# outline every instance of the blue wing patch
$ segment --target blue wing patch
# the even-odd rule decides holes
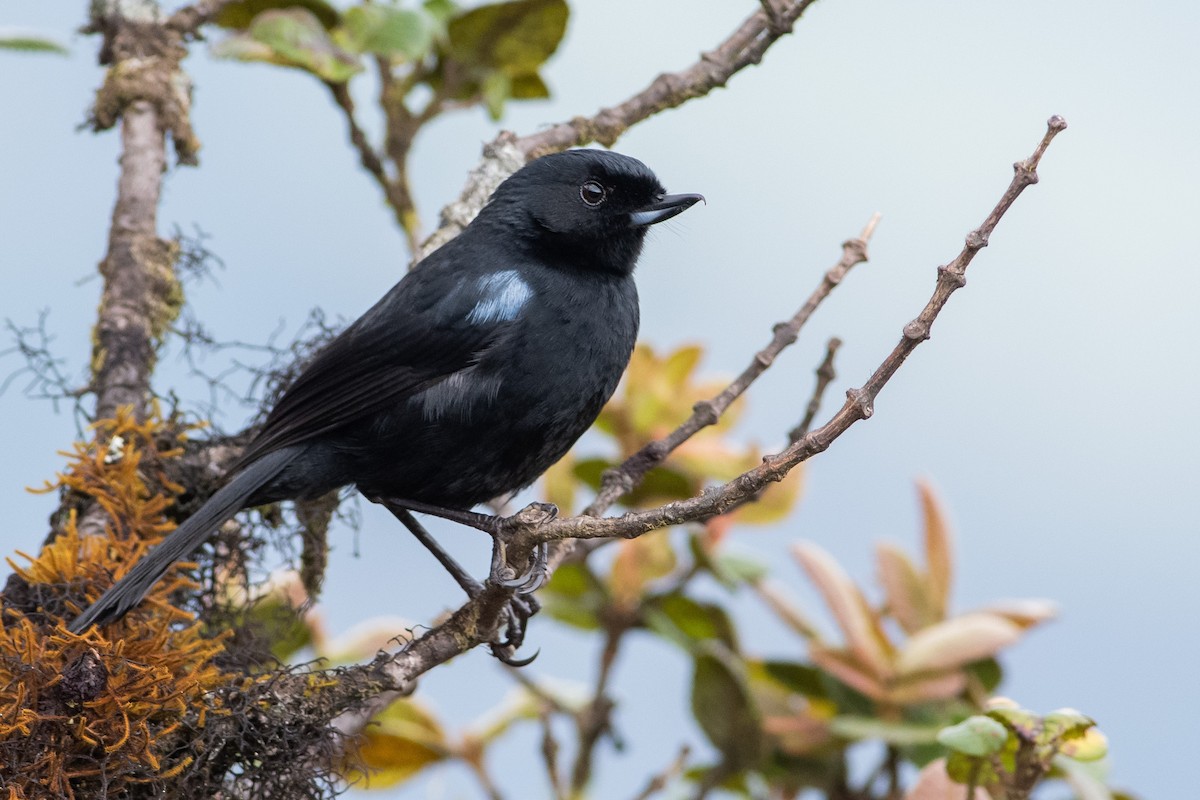
[[[533,295],[533,291],[515,270],[506,270],[485,276],[478,281],[478,290],[484,297],[472,308],[467,317],[467,321],[473,324],[508,321],[515,319],[525,305]]]

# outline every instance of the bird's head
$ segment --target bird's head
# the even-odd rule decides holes
[[[501,184],[486,209],[486,215],[507,227],[510,234],[523,238],[554,263],[627,275],[634,269],[648,226],[677,215],[704,198],[697,194],[668,195],[652,171],[639,160],[608,151],[579,149],[545,156],[532,161]]]

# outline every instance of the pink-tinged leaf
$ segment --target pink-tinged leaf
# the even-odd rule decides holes
[[[828,724],[825,720],[802,714],[784,716],[766,716],[763,720],[763,730],[773,741],[774,746],[786,754],[797,756],[806,755],[827,744],[831,738]]]
[[[888,610],[906,633],[912,634],[938,620],[929,599],[924,582],[917,569],[907,554],[891,543],[882,542],[877,545],[877,556],[879,579],[886,595]]]
[[[964,787],[950,778],[946,771],[945,759],[937,759],[924,767],[918,775],[916,781],[904,796],[904,800],[964,800]],[[966,800],[990,800],[988,793],[978,786]]]
[[[967,683],[966,674],[960,670],[941,674],[899,681],[887,689],[887,701],[895,705],[910,705],[953,698],[959,695],[965,690]]]
[[[1023,599],[1021,600],[1005,600],[990,604],[979,611],[1004,617],[1022,628],[1026,629],[1039,625],[1056,617],[1058,613],[1058,607],[1053,601],[1042,599]]]
[[[901,650],[896,662],[899,673],[906,675],[945,671],[985,658],[991,657],[1020,638],[1021,627],[1003,617],[987,613],[977,612],[956,617],[923,629],[911,637]]]
[[[893,648],[883,635],[881,627],[858,588],[831,555],[811,542],[801,542],[792,546],[793,554],[821,592],[844,636],[849,650],[853,653],[861,668],[865,668],[880,681],[887,681],[893,673],[892,664]]]
[[[928,567],[929,594],[938,618],[944,618],[948,612],[948,602],[952,581],[953,559],[953,543],[948,523],[941,505],[928,482],[919,480],[918,487],[924,518],[924,542]]]
[[[822,638],[815,625],[793,601],[786,596],[781,586],[771,580],[765,579],[754,584],[755,590],[772,611],[786,624],[794,631],[806,639],[818,641]]]
[[[813,644],[810,651],[810,657],[816,666],[831,676],[864,695],[875,700],[883,700],[886,696],[885,686],[875,677],[864,670],[853,655],[845,651],[827,649]]]

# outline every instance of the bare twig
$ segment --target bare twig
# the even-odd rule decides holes
[[[342,111],[347,123],[349,138],[359,155],[361,164],[372,176],[384,191],[390,202],[394,202],[391,193],[391,183],[380,155],[371,144],[357,120],[355,107],[347,82],[326,81],[325,83],[337,105]]]
[[[702,54],[700,60],[684,70],[660,75],[642,91],[617,106],[603,109],[592,117],[579,117],[520,138],[516,144],[529,158],[595,142],[610,148],[629,127],[666,109],[673,108],[725,85],[734,74],[746,67],[760,62],[767,49],[782,36],[790,32],[795,23],[815,0],[800,0],[775,4],[765,3],[745,20],[734,33],[712,50]]]
[[[828,387],[836,377],[834,362],[835,354],[843,342],[838,338],[833,336],[828,342],[824,359],[815,371],[817,378],[815,386],[803,418],[799,424],[788,433],[789,441],[794,442],[803,437],[809,430],[819,409],[824,394]]]
[[[633,800],[646,800],[665,789],[671,781],[677,778],[683,773],[690,755],[690,748],[684,744],[674,760],[663,770],[652,777],[645,788]]]
[[[541,751],[548,778],[554,798],[558,800],[562,800],[567,797],[558,765],[558,755],[560,747],[553,731],[552,725],[551,708],[542,708],[538,715],[542,729],[541,746]]]
[[[614,703],[608,695],[608,686],[614,664],[624,636],[636,620],[625,616],[616,616],[607,622],[604,646],[601,652],[599,667],[591,701],[576,717],[578,736],[578,746],[571,773],[572,796],[581,796],[590,779],[594,762],[594,750],[599,741],[611,728],[611,720]]]
[[[6,320],[4,326],[13,341],[13,346],[0,351],[0,358],[14,354],[23,359],[25,365],[14,370],[0,381],[0,395],[21,378],[27,378],[23,391],[27,397],[39,399],[50,399],[57,413],[60,401],[72,400],[77,424],[89,420],[80,402],[87,390],[74,383],[63,370],[65,359],[55,355],[52,348],[55,337],[49,331],[47,324],[49,312],[44,309],[38,313],[37,321],[34,325],[19,326],[11,320]]]

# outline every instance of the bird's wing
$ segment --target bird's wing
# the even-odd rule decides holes
[[[503,334],[511,320],[471,318],[472,312],[488,299],[478,294],[478,283],[464,279],[457,284],[443,280],[428,280],[434,270],[419,269],[409,275],[368,312],[324,347],[286,390],[239,461],[239,467],[273,451],[322,436],[392,406],[470,366]]]

